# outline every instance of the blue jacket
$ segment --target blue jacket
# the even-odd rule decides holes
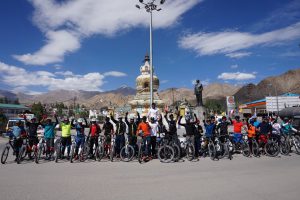
[[[212,124],[207,125],[209,124],[205,124],[205,130],[206,128],[205,136],[208,137],[212,137],[214,134],[216,125],[214,123]]]

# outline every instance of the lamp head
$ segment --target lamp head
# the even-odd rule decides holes
[[[160,3],[160,4],[164,4],[165,2],[165,0],[161,0]]]
[[[143,0],[139,0],[140,3],[143,3]]]
[[[140,9],[141,7],[138,5],[136,5],[136,8]]]

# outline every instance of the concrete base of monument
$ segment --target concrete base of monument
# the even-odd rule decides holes
[[[198,106],[196,107],[195,107],[193,111],[197,116],[197,117],[200,121],[200,122],[203,127],[203,122],[202,122],[205,118],[206,120],[207,114],[207,108],[203,106]]]

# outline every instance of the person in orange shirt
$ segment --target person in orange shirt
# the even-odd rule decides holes
[[[143,138],[143,142],[146,146],[145,150],[145,154],[148,158],[150,156],[150,152],[151,148],[150,150],[151,138],[151,133],[150,129],[151,130],[150,126],[147,121],[147,117],[145,116],[144,116],[141,123],[139,123],[137,130],[137,136],[139,136]]]

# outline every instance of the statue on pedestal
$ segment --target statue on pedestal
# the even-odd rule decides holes
[[[202,97],[203,86],[200,82],[200,80],[197,80],[194,88],[194,93],[196,96],[197,102],[197,106],[203,106],[203,102]]]

